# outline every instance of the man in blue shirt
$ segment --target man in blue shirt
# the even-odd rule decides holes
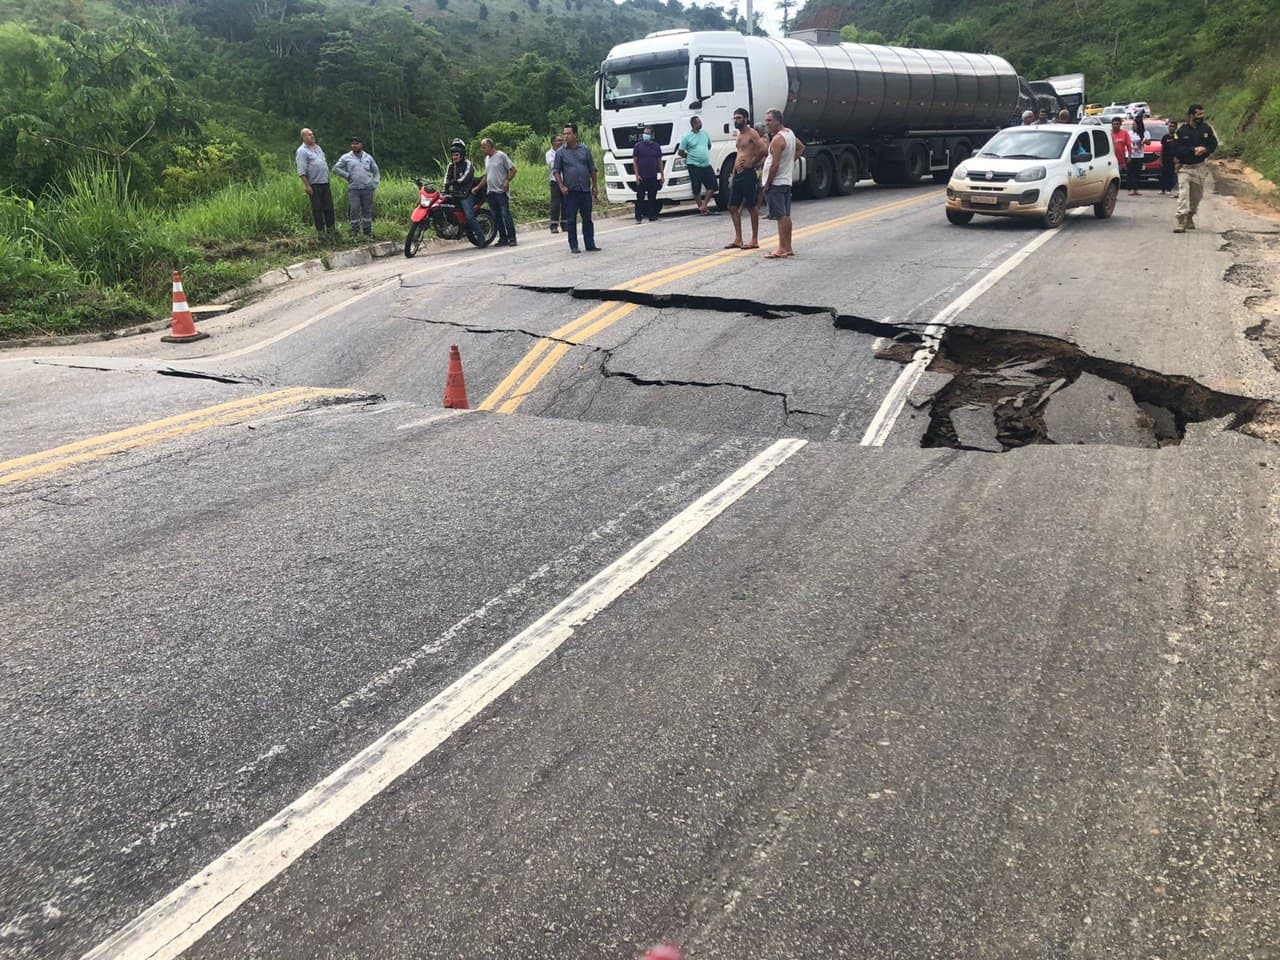
[[[556,153],[553,162],[552,172],[564,200],[564,216],[570,252],[579,253],[577,227],[577,218],[581,214],[583,239],[586,251],[595,252],[602,249],[595,245],[592,215],[592,199],[598,197],[597,171],[591,149],[579,142],[576,122],[563,127],[565,143]]]
[[[363,140],[359,137],[351,137],[350,151],[342,155],[332,169],[336,175],[348,181],[349,215],[352,239],[356,238],[361,228],[365,236],[371,236],[371,229],[374,192],[380,181],[380,171],[372,155],[364,151]]]
[[[329,170],[324,152],[317,143],[313,131],[309,128],[303,128],[300,132],[302,142],[295,154],[296,169],[311,205],[314,223],[320,239],[334,235],[335,217],[331,191]]]
[[[635,221],[639,224],[646,215],[651,222],[657,219],[659,208],[657,197],[664,176],[662,168],[662,147],[653,139],[653,129],[647,126],[642,130],[642,139],[633,145],[633,159],[637,185],[637,199],[635,205]]]
[[[702,128],[700,117],[695,116],[690,119],[691,130],[682,137],[677,152],[681,157],[685,158],[690,175],[691,190],[701,214],[706,215],[710,213],[709,202],[715,199],[718,187],[716,174],[711,164],[710,150],[711,146],[711,138]],[[704,186],[707,193],[702,193]]]

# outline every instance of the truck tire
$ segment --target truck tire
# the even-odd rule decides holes
[[[716,208],[719,212],[725,212],[728,208],[732,181],[733,169],[736,162],[736,153],[725,159],[720,170],[718,179],[719,187],[715,202]]]
[[[814,159],[809,168],[807,177],[808,195],[813,199],[823,199],[830,195],[833,186],[834,174],[832,159],[830,154],[826,152],[821,152]]]
[[[901,148],[896,146],[882,148],[875,156],[871,164],[871,174],[874,182],[880,185],[901,185],[909,182],[907,178],[906,159]]]
[[[835,178],[833,184],[833,191],[838,195],[843,196],[851,194],[854,190],[859,177],[859,166],[857,154],[852,150],[845,150],[840,153],[836,161]]]
[[[930,173],[930,161],[928,149],[922,144],[914,144],[909,149],[907,159],[907,166],[906,170],[907,182],[913,184],[922,182]]]

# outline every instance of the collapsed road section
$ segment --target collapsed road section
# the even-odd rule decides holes
[[[925,347],[933,354],[926,374],[908,400],[915,408],[928,410],[929,420],[921,445],[998,453],[1033,444],[1106,444],[1156,449],[1184,442],[1192,425],[1205,424],[1200,434],[1229,429],[1270,441],[1280,435],[1280,418],[1272,401],[1216,391],[1187,376],[1170,374],[1089,354],[1070,341],[1041,334],[968,324],[948,326],[935,339],[926,323],[894,323],[843,312],[835,307],[677,293],[659,294],[629,290],[517,285],[517,289],[581,300],[626,302],[659,311],[707,312],[781,324],[827,315],[835,329],[878,339],[876,357],[907,364]],[[769,382],[763,371],[757,384],[726,378],[644,374],[622,369],[613,349],[573,337],[565,342],[598,353],[597,375],[600,380],[621,380],[639,387],[737,388],[781,401],[786,425],[795,414],[834,421],[840,410],[816,410],[811,400],[802,408],[789,391]],[[405,317],[420,322],[440,322],[476,333],[517,333],[534,338],[558,339],[532,330]],[[812,437],[812,421],[800,425]]]

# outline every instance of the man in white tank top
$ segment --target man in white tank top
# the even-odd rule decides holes
[[[796,158],[803,155],[804,146],[784,124],[781,110],[771,108],[766,115],[766,125],[770,134],[768,170],[763,184],[769,217],[776,220],[778,232],[778,248],[767,255],[766,259],[776,259],[794,256],[792,245],[791,193],[793,170]]]

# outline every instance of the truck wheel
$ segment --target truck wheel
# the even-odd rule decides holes
[[[1058,187],[1053,193],[1049,201],[1047,210],[1042,218],[1042,225],[1047,229],[1055,229],[1061,226],[1065,219],[1067,208],[1067,193],[1065,188]]]
[[[1106,219],[1112,216],[1117,200],[1119,186],[1118,181],[1112,181],[1108,186],[1102,200],[1093,207],[1095,217],[1099,219]]]
[[[858,180],[859,166],[856,153],[851,150],[845,150],[840,153],[837,159],[835,177],[833,188],[836,194],[842,196],[851,194],[854,190]]]
[[[812,199],[824,199],[831,193],[834,177],[833,166],[830,154],[824,152],[817,155],[808,172],[807,181],[809,189],[809,194]]]
[[[975,215],[971,212],[957,210],[947,209],[946,216],[949,222],[954,225],[965,225],[971,222]]]
[[[924,180],[930,174],[929,159],[929,154],[926,148],[920,144],[915,144],[909,150],[906,171],[909,183],[918,183]]]
[[[733,170],[736,161],[736,153],[725,159],[719,173],[719,189],[715,200],[716,208],[720,213],[728,210]]]

